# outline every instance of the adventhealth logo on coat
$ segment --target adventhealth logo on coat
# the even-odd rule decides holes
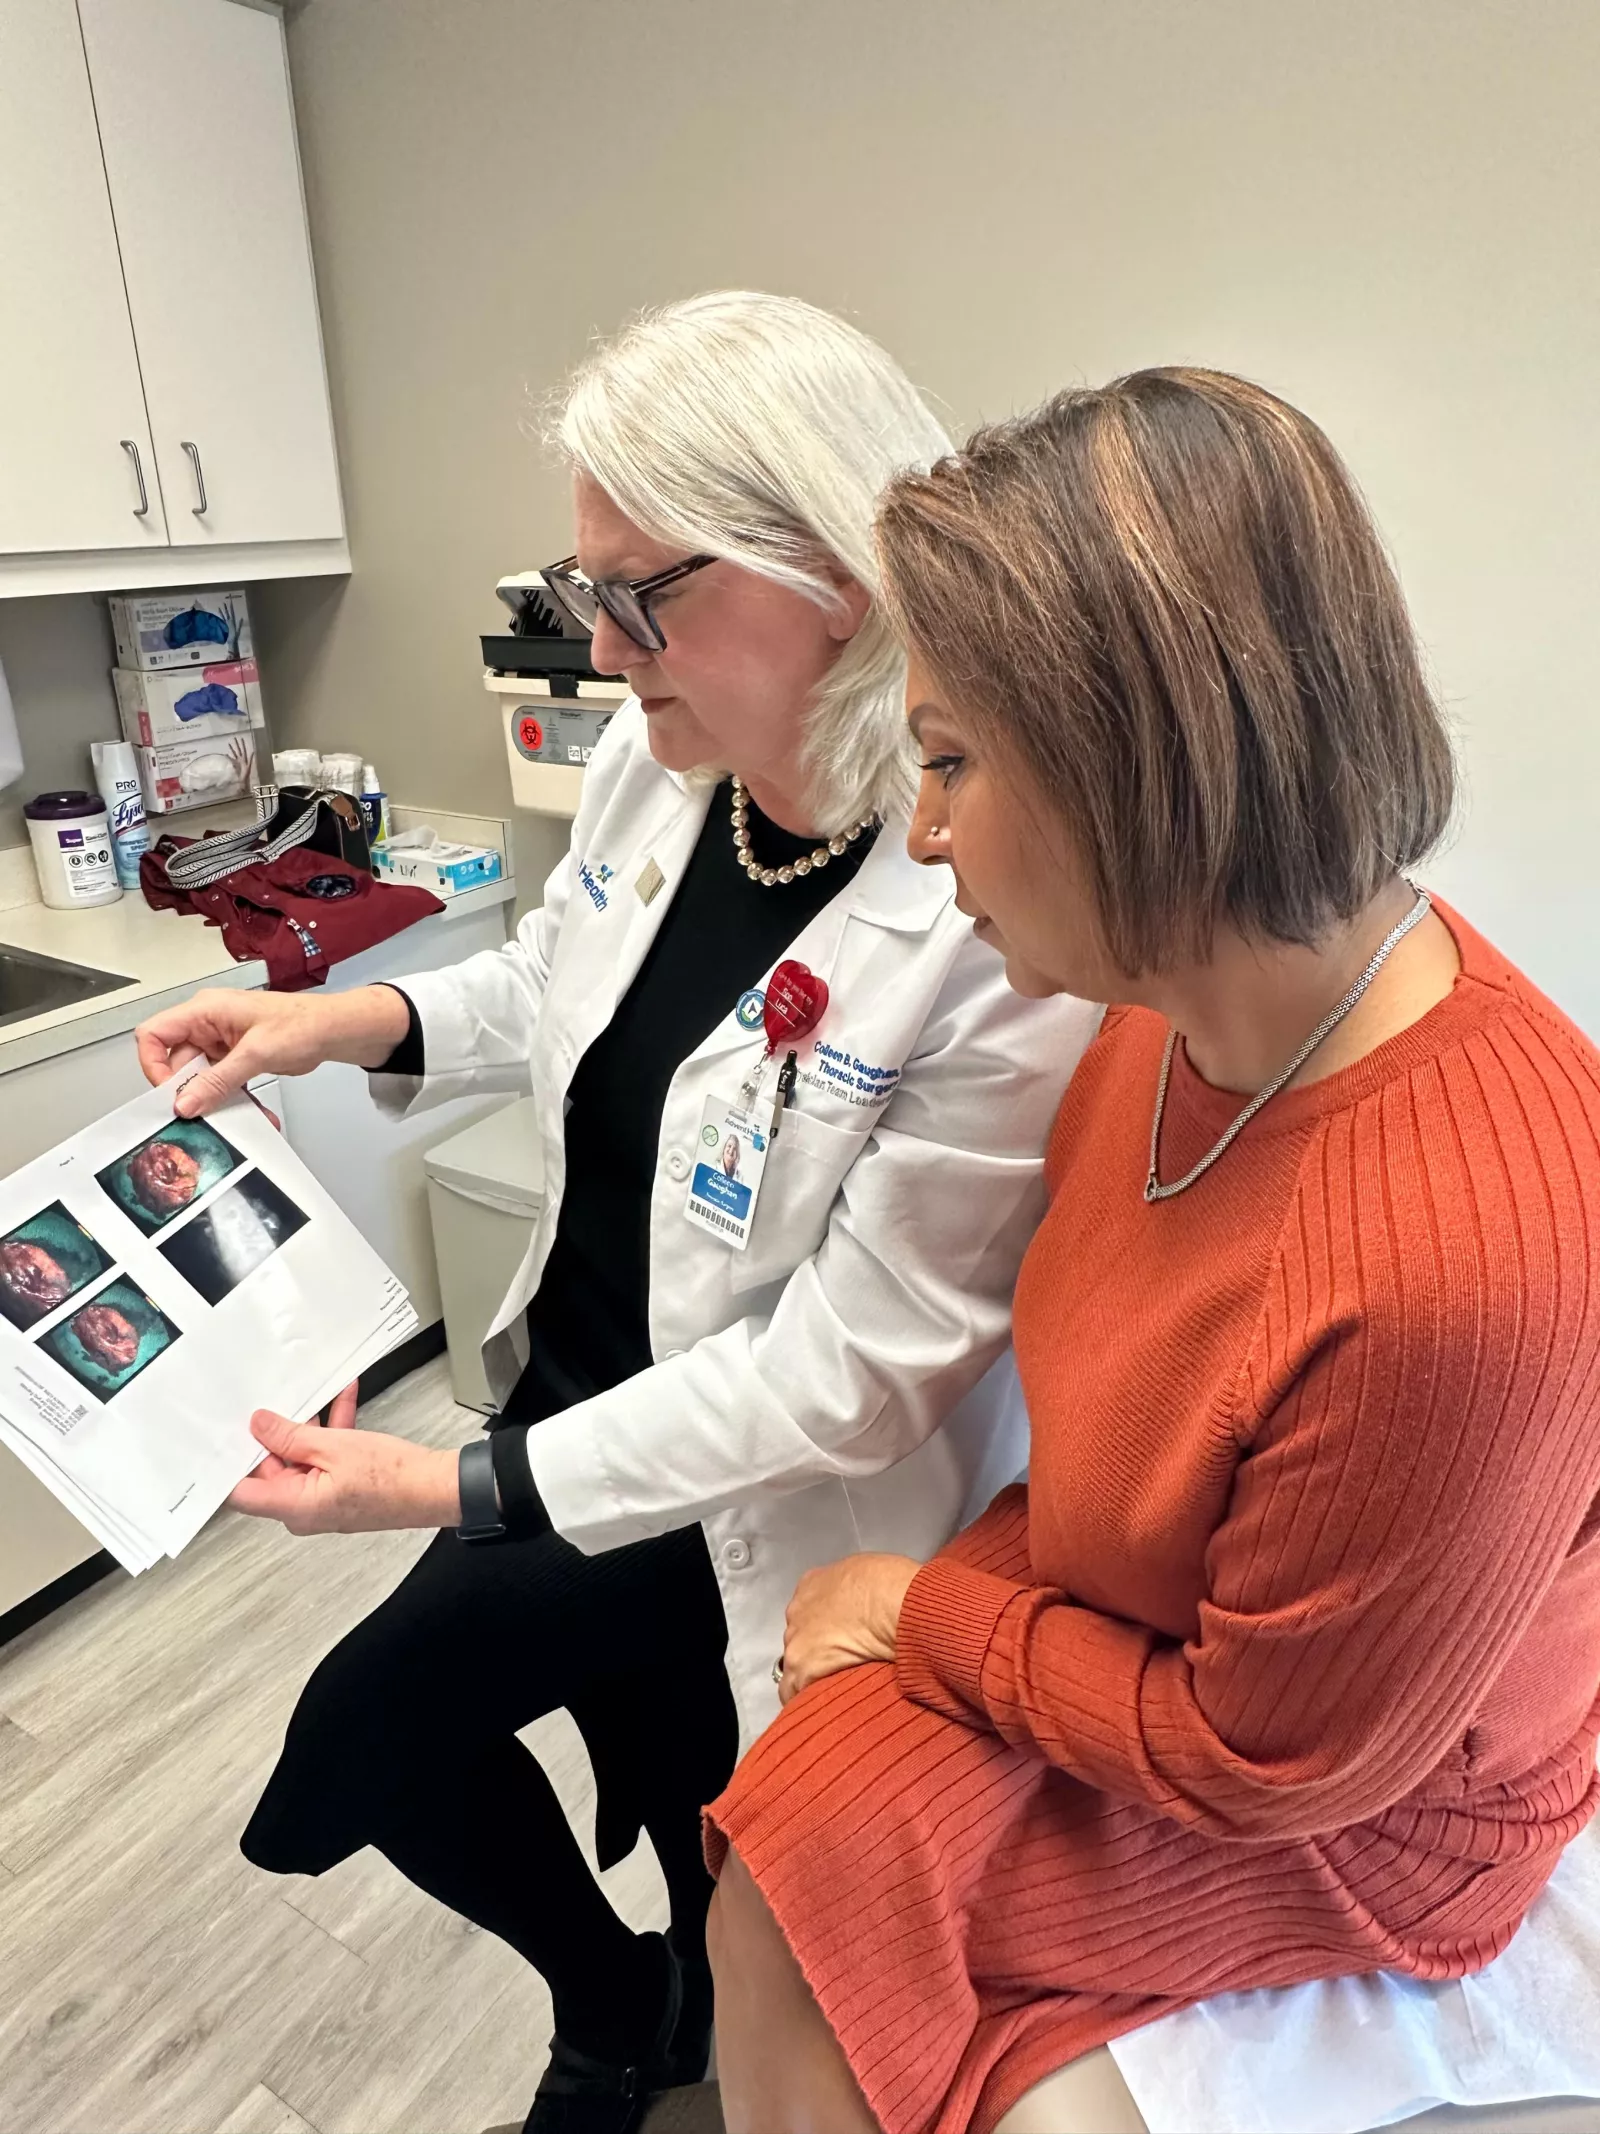
[[[601,862],[598,871],[598,878],[587,862],[579,862],[579,879],[598,911],[607,910],[609,901],[602,884],[612,879],[615,871]]]

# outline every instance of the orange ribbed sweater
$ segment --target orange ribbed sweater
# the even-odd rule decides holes
[[[711,1859],[731,1840],[762,1885],[886,2129],[985,2127],[1050,2067],[1166,2009],[1216,1991],[1389,1966],[1436,1978],[1479,1968],[1504,1946],[1564,1844],[1593,1812],[1600,1656],[1600,1055],[1487,943],[1441,906],[1463,958],[1457,985],[1421,1022],[1347,1070],[1274,1100],[1190,1192],[1150,1207],[1141,1196],[1164,1025],[1143,1010],[1113,1012],[1070,1087],[1049,1152],[1051,1203],[1018,1282],[1014,1339],[1032,1424],[1031,1474],[919,1573],[906,1596],[895,1668],[855,1668],[807,1691],[756,1746],[709,1817]],[[1240,1102],[1201,1083],[1178,1050],[1163,1136],[1161,1175],[1178,1176],[1217,1138]]]
[[[1529,1774],[1563,1755],[1589,1768],[1600,1655],[1600,1065],[1592,1046],[1454,914],[1444,913],[1464,958],[1453,993],[1422,1021],[1349,1070],[1276,1099],[1208,1175],[1176,1200],[1146,1206],[1139,1193],[1165,1025],[1141,1010],[1113,1014],[1067,1097],[1050,1152],[1052,1203],[1018,1281],[1013,1337],[1033,1425],[1027,1589],[939,1561],[919,1576],[902,1630],[901,1687],[976,1712],[1081,1779],[1221,1837],[1321,1835],[1393,1810],[1410,1796],[1502,1822]],[[1231,1122],[1241,1100],[1202,1083],[1178,1050],[1164,1129],[1161,1175],[1180,1176]]]

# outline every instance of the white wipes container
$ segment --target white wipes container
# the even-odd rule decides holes
[[[24,810],[44,905],[59,909],[79,909],[115,902],[124,894],[117,875],[106,803],[99,795],[79,790],[45,793],[26,803]]]
[[[481,1360],[480,1346],[529,1246],[544,1198],[543,1160],[533,1098],[522,1098],[424,1153],[424,1164],[454,1397],[459,1404],[492,1413],[494,1405]]]

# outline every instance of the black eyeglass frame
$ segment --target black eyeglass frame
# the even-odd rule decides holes
[[[639,579],[611,578],[592,581],[576,570],[576,554],[540,569],[538,575],[553,597],[573,620],[592,633],[598,609],[603,609],[631,641],[651,654],[665,651],[667,640],[648,603],[653,595],[719,559],[704,553]]]

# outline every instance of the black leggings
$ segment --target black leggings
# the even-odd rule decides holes
[[[690,2000],[710,2010],[703,1930],[712,1886],[701,1857],[699,1812],[724,1786],[737,1756],[737,1720],[723,1663],[727,1626],[704,1538],[699,1526],[588,1558],[554,1533],[526,1542],[470,1546],[441,1533],[392,1595],[325,1656],[300,1696],[279,1761],[240,1843],[248,1859],[271,1872],[317,1874],[371,1843],[423,1890],[514,1946],[549,1981],[559,2033],[582,2051],[624,2059],[651,2036],[660,2012],[660,1952],[625,1927],[591,1874],[545,1774],[516,1732],[557,1707],[603,1705],[609,1740],[627,1756],[631,1789],[670,1892],[673,1944],[686,1969]]]

